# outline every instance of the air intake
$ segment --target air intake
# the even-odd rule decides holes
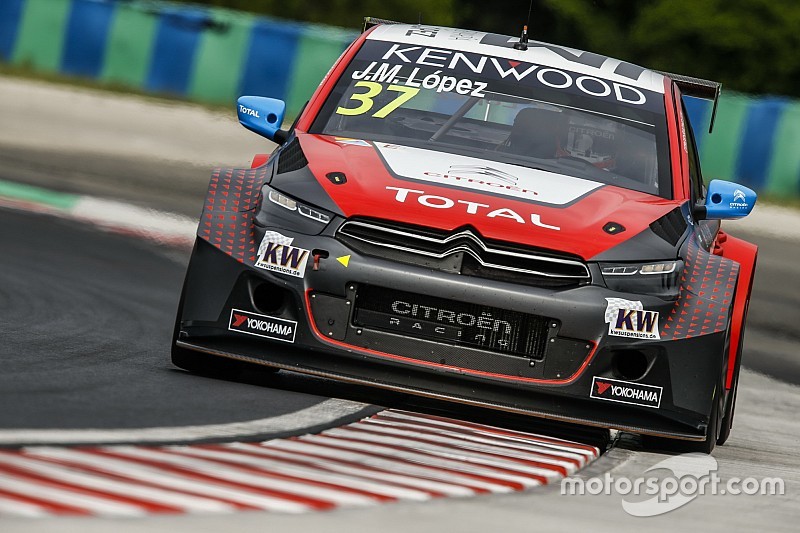
[[[675,208],[667,214],[650,224],[650,228],[654,233],[673,246],[677,245],[680,239],[686,230],[688,225],[682,213],[680,208]]]
[[[298,170],[308,165],[308,163],[298,139],[296,137],[282,149],[279,156],[277,172],[279,174]]]

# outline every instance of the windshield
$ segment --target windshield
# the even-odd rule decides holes
[[[429,149],[495,161],[557,173],[670,198],[671,194],[663,94],[569,71],[470,53],[367,40],[338,82],[311,128],[311,132]]]

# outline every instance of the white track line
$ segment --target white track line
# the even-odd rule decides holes
[[[193,243],[197,228],[198,220],[175,214],[137,206],[121,202],[88,196],[81,196],[69,213],[70,217],[93,224],[105,229],[125,232],[167,244],[172,244],[182,246],[189,246]]]
[[[214,438],[240,438],[252,435],[285,432],[294,432],[306,428],[328,423],[335,419],[354,414],[368,406],[365,404],[337,399],[328,399],[316,405],[291,413],[274,417],[242,422],[194,426],[160,427],[136,429],[64,429],[60,430],[38,429],[14,429],[0,430],[0,444],[35,443],[54,444],[105,443],[136,442],[140,443],[155,442],[193,441]]]

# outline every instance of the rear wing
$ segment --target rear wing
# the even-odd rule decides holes
[[[364,25],[362,31],[362,33],[375,26],[387,24],[401,24],[400,22],[383,19],[372,17],[366,16],[368,17],[364,17]]]
[[[676,74],[659,71],[655,71],[667,77],[676,83],[683,95],[709,100],[713,100],[713,105],[709,128],[709,133],[713,132],[713,127],[717,110],[722,84],[718,82]]]

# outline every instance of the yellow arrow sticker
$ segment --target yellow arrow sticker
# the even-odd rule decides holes
[[[351,257],[350,255],[345,255],[347,256],[338,257],[337,260],[340,263],[345,267],[347,268],[349,266],[349,262]]]

